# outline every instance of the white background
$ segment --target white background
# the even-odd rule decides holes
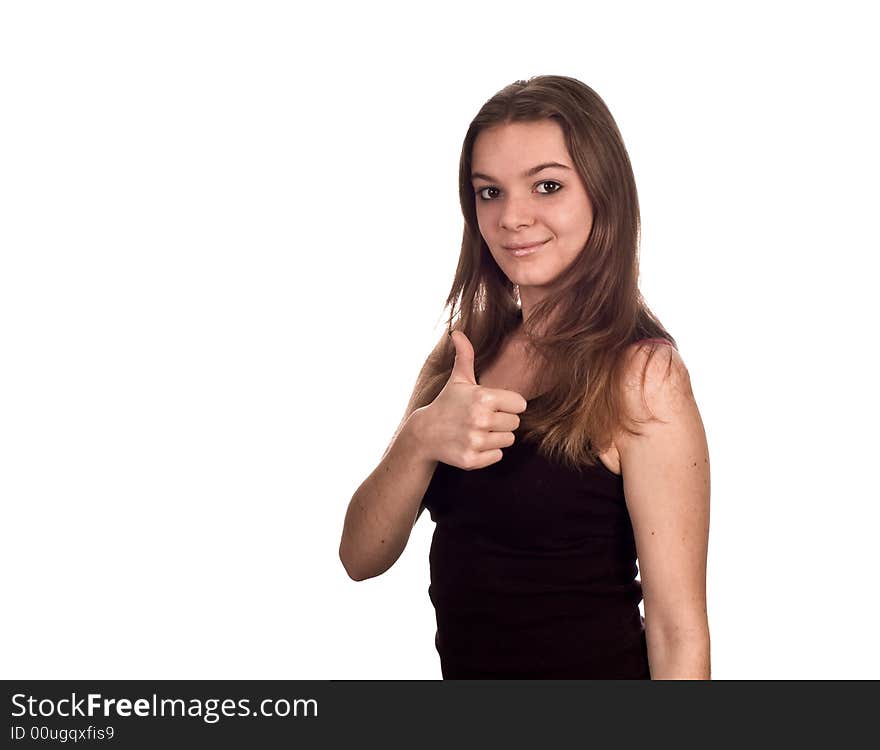
[[[576,77],[595,89],[614,113],[635,167],[643,220],[641,288],[648,302],[679,343],[706,427],[713,470],[708,586],[713,678],[880,678],[873,548],[878,533],[875,372],[878,134],[875,35],[866,3],[470,3],[466,4],[153,2],[6,3],[0,12],[0,487],[2,502],[0,661],[3,678],[132,678],[440,679],[426,560],[434,523],[423,514],[402,557],[385,575],[356,584],[337,559],[343,518],[352,493],[377,464],[404,411],[417,372],[438,335],[460,247],[462,226],[456,179],[462,138],[482,102],[514,80],[548,72]]]

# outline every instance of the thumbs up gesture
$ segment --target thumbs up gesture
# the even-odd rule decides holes
[[[474,349],[466,335],[459,331],[452,331],[452,339],[456,352],[455,362],[447,383],[431,404],[424,407],[424,427],[422,432],[425,450],[432,459],[466,470],[480,469],[499,461],[504,457],[501,449],[514,443],[513,430],[518,428],[520,421],[518,414],[526,410],[527,402],[520,394],[513,391],[477,385],[474,370]]]

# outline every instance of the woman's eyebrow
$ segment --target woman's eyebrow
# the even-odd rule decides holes
[[[527,170],[522,175],[523,178],[532,176],[545,169],[555,167],[566,169],[572,169],[568,166],[554,161],[552,162],[546,162],[535,166]],[[471,175],[472,180],[480,178],[489,181],[495,181],[495,178],[480,172],[474,171]]]

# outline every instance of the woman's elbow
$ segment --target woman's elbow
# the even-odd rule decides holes
[[[346,552],[342,543],[339,550],[339,558],[349,578],[354,581],[362,581],[376,577],[384,573],[387,568],[377,569],[370,569],[365,566],[356,564]]]

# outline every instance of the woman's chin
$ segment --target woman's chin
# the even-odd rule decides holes
[[[523,273],[515,273],[508,276],[511,281],[522,289],[524,287],[545,287],[552,283],[555,278],[549,274]]]

